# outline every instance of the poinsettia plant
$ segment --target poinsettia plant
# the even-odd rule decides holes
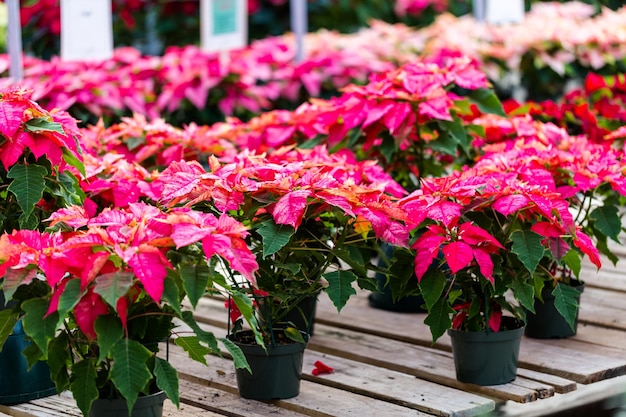
[[[480,138],[473,143],[485,152],[476,165],[485,169],[518,172],[525,181],[535,181],[539,178],[552,182],[556,190],[567,200],[575,214],[575,221],[587,234],[593,237],[598,249],[614,263],[618,261],[608,244],[608,239],[620,244],[619,236],[623,229],[619,207],[626,193],[626,174],[623,170],[624,150],[615,141],[623,135],[621,128],[604,135],[602,140],[591,134],[585,135],[570,135],[566,130],[551,123],[544,123],[532,120],[529,116],[504,118],[491,115],[482,117],[474,122],[484,127],[487,133],[486,139]]]
[[[78,184],[78,177],[85,173],[77,139],[80,135],[76,121],[66,113],[61,111],[49,112],[31,99],[32,92],[16,87],[7,90],[0,90],[0,175],[3,185],[0,189],[0,231],[10,231],[18,229],[44,229],[42,221],[57,208],[72,204],[80,204],[84,196]],[[77,175],[72,174],[71,167]]]
[[[205,364],[207,354],[220,352],[217,337],[197,326],[191,310],[207,291],[228,291],[228,283],[213,269],[218,256],[235,271],[253,283],[257,266],[254,256],[245,243],[246,227],[227,215],[217,216],[184,208],[175,208],[165,211],[147,203],[135,202],[124,208],[109,208],[90,216],[82,205],[59,210],[50,217],[50,229],[44,232],[19,230],[0,236],[0,274],[4,276],[2,288],[7,299],[14,301],[13,308],[0,312],[0,340],[3,344],[17,320],[22,319],[25,334],[35,342],[24,352],[30,363],[43,359],[50,365],[51,377],[60,393],[69,388],[84,415],[88,415],[92,402],[98,398],[124,398],[130,411],[139,395],[163,390],[174,404],[179,405],[178,379],[176,371],[158,352],[158,344],[175,335],[175,343],[187,351],[191,358]],[[237,367],[248,367],[239,351],[227,339],[221,339],[224,346],[232,352]],[[186,324],[185,328],[174,327],[174,319]]]
[[[499,331],[504,311],[523,320],[526,309],[534,311],[535,290],[546,260],[555,260],[571,266],[579,265],[581,255],[587,255],[599,268],[600,262],[598,252],[591,240],[576,224],[570,211],[568,202],[556,190],[552,181],[543,176],[541,181],[530,181],[514,171],[494,170],[472,167],[445,177],[422,180],[422,187],[400,202],[412,224],[412,252],[415,257],[415,274],[428,311],[425,323],[430,326],[434,342],[449,328],[471,331],[486,330]],[[510,291],[514,301],[506,296]]]
[[[272,323],[280,323],[303,297],[316,296],[321,290],[328,295],[339,311],[355,293],[354,284],[373,290],[376,286],[366,272],[376,267],[370,263],[378,239],[401,246],[406,244],[408,233],[404,223],[404,214],[388,191],[399,186],[372,161],[358,162],[349,151],[330,155],[324,146],[308,150],[282,148],[267,156],[243,151],[230,162],[210,158],[208,172],[196,162],[184,162],[170,165],[153,185],[162,189],[162,203],[168,206],[192,207],[196,209],[213,207],[222,213],[229,213],[249,228],[247,243],[255,255],[259,268],[254,289],[241,288],[243,295],[258,297],[260,290],[265,296],[265,317],[259,321],[263,335],[270,337]]]

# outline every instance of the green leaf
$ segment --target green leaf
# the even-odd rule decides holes
[[[38,133],[43,132],[55,132],[60,134],[65,135],[64,131],[61,124],[57,122],[51,121],[45,118],[34,118],[24,123],[24,130],[28,132]]]
[[[116,308],[118,300],[126,294],[132,285],[135,275],[131,272],[118,271],[100,275],[96,279],[95,292],[99,294],[107,303],[114,308]]]
[[[152,352],[136,341],[124,338],[117,343],[111,350],[111,355],[113,363],[110,375],[115,386],[126,400],[128,408],[128,410],[132,410],[138,396],[147,385],[152,378],[152,374],[147,365],[148,360],[153,356]]]
[[[277,252],[286,245],[294,234],[294,228],[288,225],[276,225],[273,220],[268,220],[261,224],[257,232],[262,236],[263,246],[263,258],[264,258]]]
[[[174,343],[178,346],[184,349],[188,354],[190,358],[203,364],[207,365],[206,361],[205,356],[211,353],[210,349],[200,344],[198,337],[194,336],[186,336],[184,337],[179,337],[174,339]]]
[[[618,212],[618,207],[614,206],[602,206],[596,208],[591,212],[589,217],[594,223],[594,227],[603,234],[609,237],[615,241],[619,242],[618,236],[621,231],[621,221]]]
[[[178,407],[180,406],[179,395],[179,385],[178,374],[176,370],[168,361],[156,356],[155,360],[154,373],[156,377],[156,382],[158,387],[165,392],[170,401]]]
[[[255,336],[255,342],[261,346],[265,346],[261,335],[258,330],[258,323],[253,302],[250,297],[242,293],[237,291],[233,291],[230,296],[235,303],[240,312],[245,320],[253,331]]]
[[[78,180],[70,171],[64,171],[57,174],[57,178],[60,189],[59,196],[62,198],[66,205],[82,205],[85,198],[85,193],[80,187]]]
[[[478,106],[479,110],[484,113],[491,113],[502,116],[506,116],[502,104],[493,90],[484,88],[486,89],[479,89],[471,91],[469,95],[469,99]]]
[[[457,143],[448,130],[442,130],[436,140],[429,142],[429,146],[435,151],[441,152],[448,155],[455,154],[457,147]]]
[[[351,295],[356,295],[356,291],[351,284],[358,278],[355,274],[350,271],[339,270],[323,274],[323,277],[330,283],[326,289],[326,292],[339,313],[343,307],[344,307]]]
[[[125,139],[125,143],[127,147],[131,151],[144,144],[146,144],[146,138],[141,136],[136,136],[138,137],[129,137]]]
[[[564,318],[572,330],[574,330],[574,324],[579,306],[577,299],[580,295],[580,292],[576,289],[568,285],[559,282],[551,293],[555,298],[555,306],[557,310]]]
[[[574,250],[570,250],[564,255],[563,259],[568,268],[569,268],[576,277],[579,277],[582,265],[582,262],[580,254]]]
[[[38,298],[28,300],[22,303],[22,308],[25,312],[23,319],[23,326],[25,334],[29,336],[36,343],[43,353],[45,358],[48,354],[48,342],[54,338],[57,329],[58,315],[57,311],[45,318],[48,308],[48,303],[46,299]]]
[[[293,327],[288,327],[284,329],[284,331],[285,335],[291,340],[295,342],[302,343],[306,343],[302,334],[299,330]]]
[[[80,172],[83,177],[86,177],[86,173],[84,165],[82,161],[72,152],[68,148],[62,147],[63,154],[63,158],[65,162],[69,165],[74,167]]]
[[[445,300],[440,298],[429,311],[427,316],[424,321],[425,324],[429,326],[431,333],[433,343],[443,335],[446,331],[452,327],[451,315],[455,312]]]
[[[26,347],[21,352],[24,357],[25,357],[27,364],[29,370],[38,362],[43,359],[41,351],[35,343],[28,343]]]
[[[511,239],[513,243],[511,251],[518,256],[519,259],[530,273],[533,274],[539,262],[544,255],[545,249],[541,242],[543,241],[544,237],[538,234],[528,230],[518,230],[511,234]]]
[[[4,345],[9,336],[13,333],[13,328],[17,323],[19,319],[19,314],[14,312],[10,309],[5,309],[0,311],[0,353]]]
[[[200,341],[207,344],[212,352],[219,354],[220,350],[215,336],[212,332],[206,331],[199,326],[193,317],[193,313],[190,311],[185,311],[182,316],[184,322],[189,326],[190,326]]]
[[[80,279],[72,279],[67,282],[63,292],[59,298],[59,301],[57,309],[59,320],[56,325],[57,327],[61,327],[65,318],[70,310],[75,307],[78,302],[81,298],[81,284]]]
[[[233,358],[234,364],[237,369],[245,369],[252,373],[252,371],[243,353],[239,347],[234,343],[230,340],[226,338],[221,338],[220,340],[225,347]]]
[[[522,306],[533,313],[535,312],[534,305],[535,297],[534,286],[529,284],[523,280],[514,279],[511,284],[511,288],[513,291],[516,300],[520,302]]]
[[[167,303],[176,313],[179,318],[182,314],[179,289],[174,280],[168,277],[164,282],[164,289],[162,297]]]
[[[85,359],[72,365],[72,379],[70,385],[70,389],[75,400],[79,408],[85,416],[89,415],[89,411],[94,400],[98,399],[98,390],[96,384],[97,376],[94,364],[89,359]]]
[[[99,352],[99,356],[98,361],[100,362],[104,361],[106,357],[110,352],[113,346],[114,346],[124,337],[124,333],[121,322],[117,317],[109,316],[101,316],[96,320],[95,327],[98,340]]]
[[[185,263],[180,266],[180,271],[183,283],[183,286],[189,300],[195,309],[199,300],[205,294],[211,272],[209,267],[206,263],[200,262],[198,263]]]
[[[426,304],[428,310],[430,311],[433,307],[441,298],[447,282],[445,276],[442,272],[438,271],[438,273],[431,274],[431,273],[426,274],[421,280],[419,284],[422,296]]]
[[[12,167],[6,175],[13,180],[8,188],[16,197],[22,212],[19,218],[20,225],[23,227],[27,224],[36,204],[42,199],[45,186],[45,176],[48,172],[46,168],[38,165],[31,165],[17,164]]]
[[[68,365],[72,364],[74,360],[72,353],[67,347],[69,342],[67,334],[65,332],[61,332],[56,338],[50,341],[49,346],[49,351],[47,361],[50,371],[51,378],[54,382],[58,393],[68,389],[70,383],[69,378]]]

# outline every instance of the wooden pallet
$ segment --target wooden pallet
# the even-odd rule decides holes
[[[497,386],[484,387],[458,382],[455,377],[449,338],[445,335],[433,346],[428,328],[423,323],[425,315],[417,313],[396,313],[370,308],[365,291],[360,293],[338,314],[326,296],[320,297],[316,318],[315,332],[305,353],[301,394],[293,399],[263,402],[242,399],[238,394],[233,365],[228,357],[210,356],[207,368],[189,359],[186,354],[171,344],[169,360],[180,371],[181,405],[179,410],[166,400],[164,415],[169,417],[256,416],[300,417],[309,416],[447,416],[538,416],[579,406],[626,392],[626,272],[609,265],[599,275],[590,264],[583,268],[588,285],[581,299],[580,325],[576,337],[563,340],[537,340],[524,338],[521,345],[518,376],[514,382]],[[80,416],[70,394],[63,394],[15,406],[0,406],[0,417]],[[196,316],[205,328],[220,336],[226,333],[226,313],[221,300],[206,298],[201,301]],[[314,376],[311,372],[317,359],[336,369],[332,374]]]

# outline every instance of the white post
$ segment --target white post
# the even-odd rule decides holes
[[[485,4],[487,0],[473,0],[472,3],[473,11],[473,15],[476,20],[480,22],[483,22],[485,18]]]
[[[23,79],[22,45],[21,34],[21,25],[19,0],[6,0],[6,3],[8,15],[8,29],[7,33],[8,43],[8,48],[10,60],[10,76],[13,80],[18,81]]]
[[[290,0],[290,6],[291,28],[296,40],[296,62],[301,62],[304,58],[304,38],[308,30],[308,13],[306,0]]]

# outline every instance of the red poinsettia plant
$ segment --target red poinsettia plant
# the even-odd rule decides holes
[[[61,111],[49,112],[31,99],[31,91],[14,87],[6,90],[0,90],[0,176],[3,184],[0,190],[0,231],[9,231],[19,229],[41,229],[43,220],[55,209],[70,204],[80,204],[84,195],[78,185],[78,179],[84,171],[80,150],[77,140],[80,134],[75,120],[66,113]]]
[[[157,355],[159,343],[176,334],[175,343],[187,351],[192,358],[206,364],[205,355],[220,352],[217,338],[197,325],[189,308],[182,305],[185,297],[194,308],[206,291],[228,291],[228,283],[215,270],[216,259],[223,259],[228,266],[253,284],[258,266],[254,256],[243,240],[248,232],[242,224],[225,214],[218,216],[185,208],[174,208],[165,211],[144,202],[134,202],[123,208],[108,208],[90,216],[82,205],[57,210],[50,218],[50,228],[45,232],[20,230],[0,236],[0,275],[4,276],[3,289],[6,298],[15,302],[14,308],[0,312],[3,342],[18,319],[22,319],[25,334],[35,342],[25,353],[29,361],[44,360],[49,364],[52,378],[59,392],[70,389],[82,413],[88,415],[92,402],[98,398],[125,398],[130,411],[139,395],[162,390],[177,406],[179,401],[177,372],[169,363]],[[223,338],[222,343],[235,354],[236,366],[247,367],[230,342]],[[188,331],[174,328],[174,318],[184,322]]]
[[[529,115],[517,117],[506,118],[491,115],[481,117],[473,122],[484,127],[486,132],[486,139],[477,139],[473,145],[482,149],[484,154],[475,166],[494,171],[518,172],[525,181],[548,181],[569,203],[575,215],[576,224],[582,227],[587,234],[593,237],[599,250],[613,262],[617,263],[617,256],[613,253],[608,243],[609,238],[620,244],[619,235],[622,230],[621,214],[618,208],[626,193],[626,173],[623,168],[625,159],[624,150],[613,140],[620,137],[622,128],[605,135],[603,141],[599,142],[591,135],[569,135],[566,130],[551,123],[544,123],[532,120]]]
[[[401,206],[406,211],[412,225],[412,249],[414,256],[415,273],[428,310],[425,323],[430,326],[434,342],[449,328],[476,331],[488,329],[500,331],[504,311],[522,320],[525,316],[524,308],[534,312],[535,278],[545,267],[546,261],[555,260],[573,266],[580,263],[580,256],[587,255],[599,268],[600,264],[598,253],[591,240],[576,224],[569,210],[570,206],[549,180],[530,182],[525,174],[474,167],[445,177],[422,180],[422,187],[401,201]],[[506,297],[511,292],[514,298]]]
[[[266,156],[243,151],[231,161],[220,161],[211,157],[208,172],[198,162],[182,162],[170,165],[153,184],[155,190],[160,188],[161,203],[167,206],[191,207],[198,210],[214,209],[221,213],[228,213],[242,222],[250,230],[246,242],[255,255],[258,265],[255,292],[242,287],[242,293],[258,298],[261,290],[267,303],[257,299],[256,305],[267,307],[259,310],[264,317],[259,322],[261,333],[269,338],[272,324],[284,322],[287,314],[296,308],[301,299],[326,292],[339,311],[355,293],[354,284],[373,290],[375,286],[367,272],[376,267],[370,263],[379,240],[402,246],[406,245],[408,234],[403,214],[390,192],[399,186],[372,161],[358,162],[351,152],[329,154],[325,147],[317,147],[309,150],[282,148]]]

